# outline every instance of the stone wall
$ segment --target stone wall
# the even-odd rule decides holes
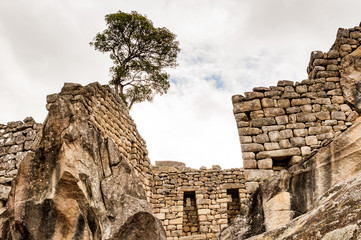
[[[187,168],[184,164],[180,163],[167,161],[166,163],[156,162],[153,172],[154,178],[153,195],[151,201],[154,213],[162,222],[167,234],[168,239],[215,239],[220,230],[228,226],[230,220],[234,218],[246,204],[249,195],[245,188],[245,179],[243,169],[235,169],[223,170],[219,167],[215,166],[211,169],[206,169],[198,170]]]
[[[151,198],[151,180],[152,176],[150,168],[150,161],[148,157],[148,152],[146,148],[146,144],[144,140],[137,131],[135,123],[131,117],[127,108],[120,99],[115,97],[112,89],[108,86],[103,86],[98,83],[93,83],[84,87],[79,84],[65,83],[60,93],[47,96],[47,108],[51,107],[51,104],[59,98],[69,99],[73,102],[79,102],[83,104],[88,111],[90,121],[101,133],[104,138],[107,139],[108,149],[116,148],[120,151],[121,157],[119,160],[112,157],[112,150],[108,153],[111,160],[109,164],[113,166],[124,160],[132,164],[135,170],[137,175],[142,183],[146,192],[148,200]],[[107,167],[105,174],[107,177],[110,173]]]
[[[351,99],[350,95],[355,96],[354,92],[347,94],[345,90],[349,85],[346,80],[344,66],[348,55],[360,46],[361,36],[361,26],[349,29],[339,29],[335,43],[327,53],[316,51],[312,52],[307,70],[309,78],[300,82],[294,82],[286,80],[278,81],[277,86],[254,88],[252,92],[247,92],[243,95],[236,95],[232,97],[235,118],[237,123],[245,169],[257,169],[278,171],[289,167],[299,162],[305,157],[312,155],[320,148],[326,145],[345,130],[352,125],[354,120],[358,117],[357,99]]]
[[[26,153],[30,151],[31,148],[37,134],[41,128],[41,124],[37,124],[31,117],[27,117],[22,121],[10,122],[6,125],[0,124],[0,209],[0,213],[5,209],[3,208],[6,204],[11,187],[11,183],[14,177],[17,175],[19,166]]]

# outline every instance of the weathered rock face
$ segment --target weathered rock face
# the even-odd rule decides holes
[[[275,240],[280,239],[298,239],[345,240],[357,240],[361,239],[361,213],[360,209],[361,197],[361,175],[359,175],[349,181],[338,184],[332,188],[322,196],[312,209],[305,214],[295,219],[287,225],[274,231],[270,231],[260,235],[249,238],[247,240],[258,240],[271,239]]]
[[[7,211],[1,215],[0,224],[2,231],[1,239],[132,239],[165,239],[165,232],[159,220],[154,217],[147,201],[143,186],[136,175],[132,165],[121,157],[121,153],[111,137],[105,137],[89,119],[90,115],[81,96],[96,94],[96,88],[100,91],[110,91],[97,84],[91,84],[85,87],[78,85],[66,84],[56,100],[48,106],[49,112],[41,133],[36,139],[31,152],[26,155],[21,164],[18,175],[13,182],[7,206]],[[75,95],[68,95],[70,89]]]

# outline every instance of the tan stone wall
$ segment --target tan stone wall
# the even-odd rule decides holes
[[[245,189],[245,181],[243,169],[238,169],[222,170],[218,168],[212,169],[194,170],[187,168],[188,169],[177,170],[168,166],[168,169],[161,168],[154,170],[154,179],[153,196],[151,201],[155,215],[163,222],[169,240],[184,239],[215,239],[220,230],[228,226],[228,216],[227,211],[234,216],[234,208],[235,204],[227,193],[227,189],[236,189],[238,192],[238,199],[240,208],[244,207],[249,195]],[[195,192],[195,206],[183,198],[185,193]],[[194,216],[196,210],[196,217],[199,221],[195,224],[190,224],[187,215],[189,210],[194,210],[190,213]]]
[[[268,176],[272,174],[272,170],[277,171],[291,166],[299,162],[305,157],[312,155],[323,146],[327,145],[336,137],[353,124],[354,120],[358,117],[355,106],[351,104],[343,90],[345,84],[342,75],[342,59],[360,46],[361,36],[361,26],[349,29],[339,29],[335,43],[327,53],[316,51],[312,52],[307,70],[309,78],[300,82],[295,82],[284,80],[278,82],[277,86],[254,88],[252,92],[247,92],[243,95],[236,95],[232,97],[234,112],[240,139],[245,169],[259,169],[258,174],[250,170],[245,171],[252,174],[249,179],[258,179],[254,176],[264,173]],[[264,179],[268,177],[259,177]]]
[[[41,128],[41,124],[37,124],[30,116],[22,121],[10,122],[6,125],[0,124],[0,214],[2,211],[2,207],[6,204],[8,197],[9,192],[11,188],[11,183],[13,179],[17,174],[19,166],[26,153],[29,152],[37,134]]]
[[[131,117],[127,108],[120,99],[117,99],[109,86],[103,86],[98,83],[93,83],[83,87],[78,84],[68,84],[66,83],[60,93],[47,96],[48,107],[58,98],[69,98],[75,102],[80,102],[89,110],[89,118],[92,124],[100,131],[104,138],[108,139],[108,143],[114,143],[121,153],[121,159],[114,159],[114,161],[127,161],[131,163],[135,169],[136,173],[143,185],[149,201],[151,194],[151,180],[152,176],[150,168],[150,161],[148,157],[148,152],[146,148],[146,144],[144,140],[137,131],[135,123]],[[117,163],[110,162],[110,165]]]

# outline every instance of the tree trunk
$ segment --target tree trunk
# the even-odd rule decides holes
[[[119,85],[117,84],[115,84],[115,90],[116,96],[119,96],[119,87],[118,89]]]

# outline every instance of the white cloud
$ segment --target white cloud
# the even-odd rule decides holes
[[[0,1],[0,122],[24,119],[27,115],[33,115],[40,123],[45,117],[45,95],[59,91],[64,82],[78,82],[84,84],[97,81],[103,84],[108,83],[108,68],[112,65],[108,56],[95,51],[88,45],[96,33],[105,29],[104,15],[121,10],[127,12],[134,10],[146,15],[158,26],[165,26],[178,35],[182,50],[179,56],[179,68],[169,70],[173,83],[168,95],[157,97],[154,102],[135,105],[132,111],[140,132],[147,141],[150,154],[152,160],[164,159],[184,161],[190,166],[195,167],[217,164],[227,167],[239,167],[241,163],[241,155],[236,126],[232,112],[231,95],[251,90],[254,86],[264,86],[275,85],[277,80],[284,79],[299,81],[306,78],[306,68],[311,50],[320,50],[327,51],[333,42],[338,27],[351,27],[358,24],[360,20],[359,10],[361,3],[350,0],[341,1],[329,0],[310,1],[266,0],[229,0],[225,1],[207,0],[184,0],[180,1],[164,0],[147,1],[141,0],[107,0],[103,1],[87,0],[72,1],[22,0]]]

